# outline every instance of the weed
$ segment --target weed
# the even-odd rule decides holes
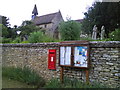
[[[53,78],[55,79],[51,79],[49,82],[48,81],[44,87],[47,88],[61,88],[61,84],[59,79]]]
[[[90,84],[86,84],[86,83],[79,80],[75,78],[73,79],[71,79],[67,77],[64,78],[64,83],[63,84],[59,82],[61,81],[58,79],[52,79],[43,87],[48,88],[106,88],[106,86],[102,85],[99,83],[95,82]]]

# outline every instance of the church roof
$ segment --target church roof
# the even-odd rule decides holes
[[[48,14],[41,16],[34,17],[36,18],[32,21],[37,25],[44,24],[46,24],[51,23],[55,16],[59,13],[61,12],[57,12],[55,13]]]
[[[74,20],[80,23],[84,20],[82,19],[77,19],[79,20]]]
[[[32,12],[32,14],[36,15],[34,16],[38,15],[38,13],[37,8],[36,3]]]

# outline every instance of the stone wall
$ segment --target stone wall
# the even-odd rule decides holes
[[[59,78],[60,76],[60,68],[58,64],[59,60],[59,43],[38,43],[36,44],[6,44],[0,45],[1,47],[2,45],[2,62],[3,66],[13,66],[18,67],[16,66],[22,67],[26,66],[34,70],[41,76],[47,80],[48,80],[54,77]],[[104,84],[109,85],[112,87],[120,87],[120,48],[120,42],[118,41],[114,42],[116,41],[110,42],[111,41],[104,42],[100,42],[90,42],[90,66],[89,73],[90,71],[89,78],[91,82],[94,81],[99,82]],[[85,81],[85,71],[77,68],[71,68],[67,67],[64,71],[64,76],[70,77],[73,78],[77,78],[83,81]],[[56,66],[56,70],[49,70],[48,67],[48,49],[56,49],[57,51],[57,57]]]
[[[105,85],[116,86],[116,85],[120,86],[120,44],[116,43],[117,44],[113,43],[105,43],[95,44],[95,41],[94,43],[96,46],[93,46],[91,49],[91,68],[90,72],[91,70],[91,74],[90,79],[92,80],[90,81],[95,80],[102,83],[107,84]],[[98,48],[97,46],[98,45]]]

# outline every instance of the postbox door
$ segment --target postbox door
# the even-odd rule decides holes
[[[49,50],[48,61],[48,69],[56,69],[56,50],[55,49],[51,49]]]

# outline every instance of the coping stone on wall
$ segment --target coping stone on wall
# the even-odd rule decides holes
[[[0,44],[0,46],[5,47],[58,47],[59,43],[57,42],[51,42],[49,43],[34,43],[20,44]]]
[[[93,47],[96,48],[102,48],[100,47],[105,48],[120,48],[120,41],[90,41],[90,47],[93,48]]]
[[[59,47],[60,43],[61,42],[51,42],[49,43],[34,43],[20,44],[0,44],[0,46],[5,47]],[[120,41],[90,41],[89,43],[91,48],[102,48],[100,47],[105,48],[120,48]]]

